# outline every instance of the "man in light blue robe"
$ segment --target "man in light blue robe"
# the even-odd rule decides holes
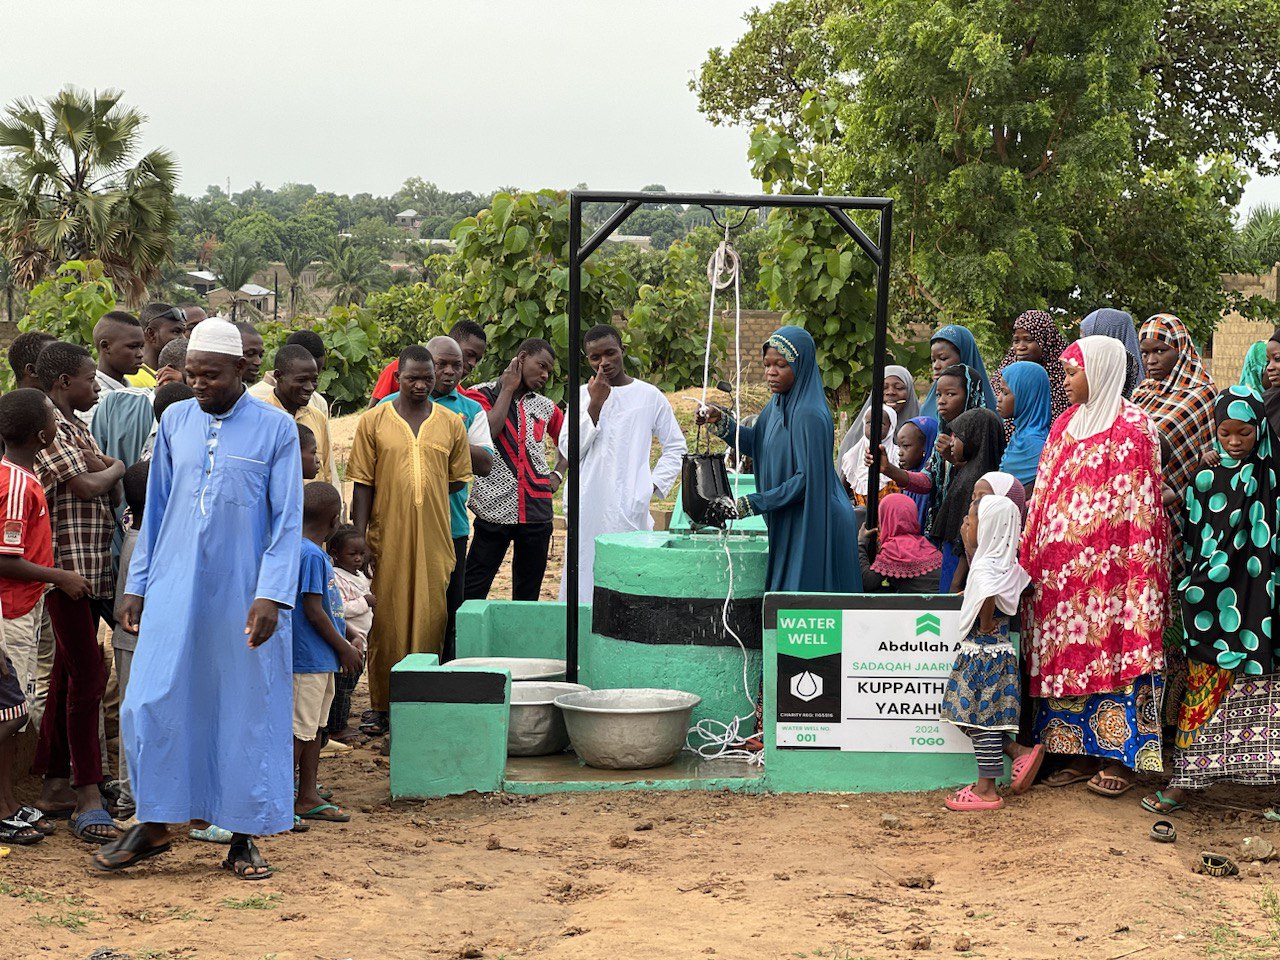
[[[93,865],[103,871],[123,869],[169,848],[167,825],[202,818],[234,833],[225,866],[244,880],[261,880],[272,872],[251,838],[289,830],[293,824],[292,739],[292,649],[288,615],[295,598],[301,548],[302,478],[297,428],[291,418],[246,393],[240,333],[227,322],[213,317],[195,328],[185,370],[196,397],[166,409],[156,437],[142,526],[118,614],[124,628],[140,634],[121,717],[121,731],[137,804],[138,825],[94,856]]]

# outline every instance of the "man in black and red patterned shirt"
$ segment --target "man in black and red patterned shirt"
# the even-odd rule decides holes
[[[552,400],[541,394],[556,365],[553,347],[543,339],[528,339],[521,344],[517,354],[497,381],[479,385],[470,393],[486,410],[497,456],[489,476],[475,478],[468,506],[477,517],[466,565],[465,599],[486,599],[509,546],[513,546],[512,573],[512,600],[539,600],[552,531],[553,497],[563,481],[565,458],[557,452],[554,469],[547,464],[547,441],[556,449],[564,416]]]

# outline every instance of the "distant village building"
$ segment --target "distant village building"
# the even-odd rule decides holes
[[[414,209],[410,208],[397,213],[395,217],[395,225],[400,228],[408,231],[417,232],[421,226],[425,218],[424,216]]]
[[[647,251],[652,249],[652,237],[645,235],[637,235],[615,234],[609,238],[610,242],[624,243],[638,247],[639,249]]]

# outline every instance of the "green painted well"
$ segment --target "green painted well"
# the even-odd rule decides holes
[[[559,602],[485,601],[472,600],[464,603],[457,615],[457,657],[522,657],[563,659],[565,655],[565,604]],[[590,606],[579,608],[580,633],[590,630]]]
[[[393,673],[433,672],[450,673],[499,673],[504,679],[504,702],[492,704],[433,702],[392,702],[390,706],[392,734],[391,743],[390,788],[394,799],[445,796],[470,792],[494,792],[501,789],[505,767],[511,681],[509,672],[480,668],[440,666],[435,655],[412,654],[393,667]]]
[[[580,681],[596,689],[623,687],[653,687],[685,690],[703,698],[693,714],[694,722],[709,718],[725,723],[754,712],[754,695],[763,668],[759,649],[747,650],[745,676],[743,651],[735,644],[731,646],[663,642],[663,637],[652,637],[653,642],[639,642],[600,635],[593,630],[580,636]],[[600,536],[596,541],[595,581],[598,586],[628,594],[652,597],[724,599],[729,589],[729,562],[722,537],[661,532],[635,532]],[[727,540],[733,566],[733,596],[739,600],[762,602],[767,564],[767,541],[760,536],[730,536]],[[706,633],[721,633],[719,608],[707,617]]]
[[[602,535],[596,539],[595,585],[625,593],[656,597],[689,597],[724,599],[729,588],[729,571],[721,536],[717,534],[682,534],[677,532],[654,531]],[[740,598],[763,597],[767,564],[767,538],[750,534],[736,534],[728,538],[733,564],[734,596]]]

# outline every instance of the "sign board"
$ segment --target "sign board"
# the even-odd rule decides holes
[[[926,597],[891,595],[787,595],[771,598],[778,606],[766,613],[767,621],[776,618],[777,673],[776,732],[778,748],[900,753],[972,753],[971,740],[954,726],[939,719],[941,703],[956,652],[955,623],[959,610],[960,597]]]

